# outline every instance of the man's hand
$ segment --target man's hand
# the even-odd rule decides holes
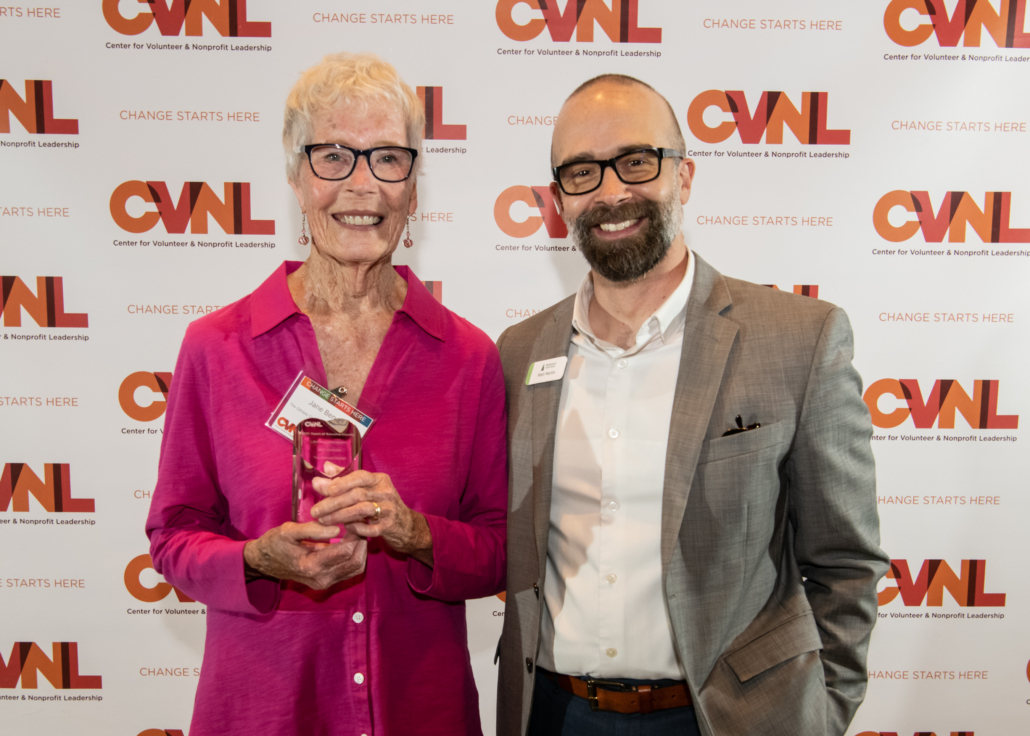
[[[335,538],[341,533],[339,527],[325,525],[315,521],[302,524],[289,522],[269,530],[259,539],[248,541],[244,548],[244,559],[247,566],[265,576],[299,582],[313,589],[323,590],[338,582],[364,573],[367,551],[367,540],[354,534],[347,533],[341,542],[329,544],[328,540]]]

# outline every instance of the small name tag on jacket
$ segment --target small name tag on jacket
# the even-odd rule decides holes
[[[561,379],[563,377],[568,360],[569,359],[565,356],[542,361],[538,361],[530,364],[525,381],[526,385],[532,385]]]

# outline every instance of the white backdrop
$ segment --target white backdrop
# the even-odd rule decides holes
[[[698,173],[684,223],[689,245],[725,273],[826,299],[846,308],[855,327],[858,366],[874,411],[883,543],[896,566],[882,586],[880,620],[872,639],[869,694],[848,735],[930,733],[1025,734],[1030,717],[1030,641],[1026,575],[1027,469],[1017,422],[1025,408],[1030,237],[1030,40],[1025,0],[878,0],[862,3],[785,0],[776,4],[738,1],[584,0],[541,11],[538,1],[194,0],[187,15],[181,0],[79,2],[43,0],[47,6],[0,6],[0,274],[4,274],[0,388],[0,725],[10,734],[187,734],[203,646],[204,606],[180,598],[149,566],[143,526],[155,480],[165,394],[187,322],[254,289],[284,259],[303,259],[297,206],[284,178],[280,139],[282,102],[299,73],[330,51],[375,50],[434,106],[433,135],[425,140],[414,248],[394,256],[434,285],[444,304],[496,337],[503,329],[574,291],[587,268],[532,187],[546,187],[552,121],[569,91],[594,74],[617,71],[640,77],[666,95],[678,113]],[[493,733],[495,670],[491,663],[504,605],[493,598],[468,602],[470,642],[486,733]],[[171,195],[162,219],[144,182]]]

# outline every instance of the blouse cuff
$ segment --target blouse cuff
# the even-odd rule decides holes
[[[503,539],[497,540],[494,530],[430,514],[424,514],[432,536],[433,562],[432,568],[409,556],[407,566],[407,582],[414,592],[444,601],[456,601],[492,595],[503,588]]]
[[[409,586],[417,593],[433,597],[437,597],[436,591],[441,585],[438,560],[438,544],[440,540],[438,517],[428,514],[423,514],[429,527],[433,548],[434,567],[430,567],[412,556],[408,556],[407,569],[407,578]]]
[[[192,567],[196,570],[203,570],[205,574],[203,580],[192,580],[188,587],[197,591],[196,599],[206,602],[211,608],[250,614],[263,614],[274,610],[278,603],[280,586],[278,581],[270,579],[257,579],[247,584],[243,554],[245,541],[222,539],[217,542],[207,545],[202,559],[198,559]]]

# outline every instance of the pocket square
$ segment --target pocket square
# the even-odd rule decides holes
[[[722,436],[725,437],[755,429],[760,428],[761,424],[757,422],[746,426],[744,424],[741,415],[737,415],[735,421],[737,426],[731,428],[725,432]]]

